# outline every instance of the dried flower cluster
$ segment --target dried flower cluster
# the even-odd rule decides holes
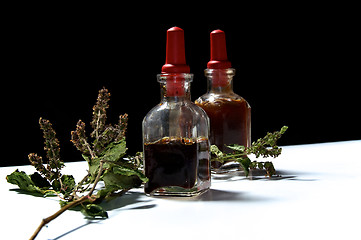
[[[28,156],[30,162],[37,170],[40,173],[44,176],[50,181],[57,180],[61,181],[61,175],[60,171],[63,166],[64,168],[64,162],[60,158],[60,152],[59,141],[56,137],[56,134],[53,128],[51,123],[46,119],[40,118],[39,120],[40,128],[42,129],[44,138],[45,139],[44,146],[44,150],[46,151],[46,155],[48,159],[48,162],[46,168],[43,164],[42,156],[39,156],[35,153],[30,153]]]
[[[110,124],[106,125],[106,118],[107,120],[106,110],[109,106],[108,103],[110,96],[110,94],[107,89],[104,88],[99,91],[97,101],[93,108],[93,118],[91,124],[93,130],[90,136],[94,139],[93,144],[89,144],[86,136],[85,129],[85,123],[79,120],[76,127],[76,130],[71,132],[71,140],[77,149],[83,153],[83,154],[88,155],[93,159],[99,156],[104,150],[111,142],[118,142],[124,138],[127,127],[128,114],[120,115],[118,124],[114,125],[114,126]]]
[[[91,134],[91,137],[98,139],[100,133],[104,131],[106,120],[107,118],[106,111],[109,107],[108,103],[110,99],[111,94],[109,93],[107,89],[103,88],[99,92],[96,104],[93,107],[93,118],[91,124],[94,130]]]

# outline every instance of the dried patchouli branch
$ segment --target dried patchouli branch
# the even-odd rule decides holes
[[[61,184],[61,175],[60,170],[64,167],[64,163],[60,157],[60,152],[59,141],[56,137],[56,134],[49,120],[41,118],[39,120],[40,127],[43,132],[43,136],[45,140],[44,143],[44,149],[48,158],[48,162],[46,168],[43,164],[42,156],[39,156],[35,153],[30,153],[28,156],[30,162],[38,171],[50,181],[59,180]]]
[[[85,133],[85,124],[80,120],[78,121],[76,130],[71,132],[71,140],[78,150],[82,152],[84,155],[89,156],[93,159],[97,158],[111,142],[118,142],[125,138],[126,129],[127,129],[128,114],[120,115],[118,124],[114,125],[114,126],[110,124],[106,125],[106,109],[109,107],[108,102],[110,98],[110,94],[107,89],[104,88],[99,91],[97,101],[93,108],[93,116],[91,124],[93,130],[90,135],[94,140],[91,146],[89,143]]]
[[[67,210],[76,206],[81,205],[82,211],[87,217],[96,218],[107,218],[107,213],[101,206],[96,203],[113,196],[119,196],[134,187],[139,187],[142,183],[148,180],[144,175],[142,171],[139,156],[123,158],[127,151],[125,135],[128,121],[128,114],[120,115],[118,124],[112,125],[106,125],[106,111],[110,95],[107,89],[103,88],[99,92],[96,104],[93,108],[93,119],[91,123],[93,130],[90,136],[94,142],[89,142],[85,129],[86,125],[83,121],[79,120],[76,126],[76,130],[71,132],[71,141],[82,154],[82,156],[88,163],[88,172],[80,182],[76,184],[73,176],[60,173],[61,168],[64,167],[64,163],[60,158],[60,151],[59,142],[53,129],[51,123],[47,120],[40,118],[39,122],[44,134],[45,142],[44,148],[47,153],[48,162],[47,166],[44,165],[42,157],[34,153],[29,154],[30,163],[39,171],[29,175],[24,172],[16,171],[6,177],[9,183],[18,185],[20,189],[27,192],[39,194],[46,196],[57,195],[62,199],[61,204],[61,209],[52,215],[43,219],[38,227],[30,239],[34,239],[44,226]],[[97,184],[100,180],[104,183],[102,187],[98,188]]]
[[[229,161],[234,161],[238,162],[243,169],[246,176],[248,176],[250,169],[266,170],[266,174],[269,178],[276,174],[276,171],[272,162],[268,161],[264,162],[258,161],[251,161],[247,155],[254,154],[258,158],[261,156],[265,158],[270,157],[277,158],[281,153],[283,149],[277,146],[277,140],[285,133],[288,128],[287,126],[283,126],[280,131],[276,131],[272,133],[268,132],[265,137],[258,139],[255,143],[254,141],[250,147],[234,144],[226,146],[234,151],[231,153],[225,153],[219,150],[219,148],[215,145],[211,145],[210,150],[212,154],[216,156],[212,161],[218,161],[222,163]]]

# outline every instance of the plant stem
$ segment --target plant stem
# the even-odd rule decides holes
[[[69,209],[74,207],[88,200],[92,202],[95,199],[90,198],[87,194],[79,199],[72,202],[66,205],[52,215],[46,218],[42,219],[41,223],[40,224],[36,230],[30,238],[30,240],[31,240],[35,239],[38,234],[43,227],[50,222],[59,216],[64,212]]]
[[[239,160],[237,159],[240,158],[242,159],[242,157],[247,156],[245,153],[240,153],[242,154],[234,154],[230,155],[226,156],[228,155],[222,157],[212,158],[211,161],[218,161],[222,163],[228,160],[229,159]]]
[[[75,200],[68,204],[64,206],[59,210],[52,215],[46,218],[42,219],[41,223],[40,224],[36,230],[30,238],[30,240],[34,240],[43,227],[50,222],[59,216],[64,212],[69,209],[81,204],[86,201],[94,202],[96,200],[95,196],[93,199],[92,195],[93,191],[94,191],[96,186],[100,179],[103,171],[103,161],[100,161],[99,170],[96,178],[94,182],[93,186],[88,194],[76,200]]]

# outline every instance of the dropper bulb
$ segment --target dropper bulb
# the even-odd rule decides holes
[[[178,27],[173,27],[167,30],[166,56],[166,61],[162,68],[162,73],[189,73],[190,69],[188,65],[186,65],[185,54],[184,33],[183,29],[182,29]]]
[[[211,52],[210,56],[210,60],[207,65],[208,70],[209,69],[224,69],[231,68],[231,62],[227,60],[229,59],[227,57],[226,42],[225,35],[224,31],[220,30],[215,30],[211,32],[210,37],[210,52]]]

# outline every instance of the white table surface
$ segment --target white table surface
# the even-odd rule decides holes
[[[281,177],[270,180],[261,176],[252,181],[241,176],[213,178],[211,189],[200,197],[187,199],[181,198],[170,199],[146,197],[141,189],[134,189],[125,195],[105,204],[110,218],[105,220],[89,221],[79,212],[69,210],[53,221],[40,232],[37,239],[148,239],[301,239],[361,239],[361,140],[354,141],[292,146],[284,146],[282,156],[272,161]],[[44,217],[51,215],[59,209],[58,198],[46,198],[30,196],[16,191],[17,186],[6,183],[5,177],[16,169],[31,173],[35,170],[30,166],[0,167],[0,183],[1,239],[28,239]],[[73,174],[78,182],[86,172],[86,162],[65,163],[64,173]]]

